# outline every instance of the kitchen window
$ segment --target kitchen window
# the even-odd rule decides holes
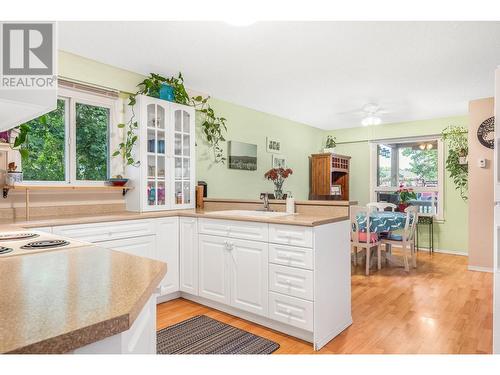
[[[110,125],[114,123],[117,99],[83,91],[60,88],[57,109],[29,122],[30,130],[27,145],[29,152],[27,157],[22,158],[22,168],[25,181],[32,183],[44,183],[97,184],[102,183],[109,177],[110,159]]]
[[[443,162],[443,141],[437,137],[426,137],[381,141],[371,143],[371,201],[398,203],[399,197],[397,192],[400,187],[412,188],[417,197],[409,202],[413,205],[417,206],[420,214],[425,215],[433,215],[439,220],[443,220],[443,181],[444,177]]]

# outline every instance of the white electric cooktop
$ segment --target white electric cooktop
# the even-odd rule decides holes
[[[65,237],[27,229],[29,230],[25,230],[4,232],[0,232],[0,258],[4,257],[33,254],[41,252],[72,248],[91,245],[90,243],[76,240]]]

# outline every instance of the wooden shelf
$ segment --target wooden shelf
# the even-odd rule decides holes
[[[133,187],[125,186],[99,185],[61,185],[23,184],[16,185],[5,185],[2,187],[3,191],[3,198],[7,198],[10,190],[14,190],[25,191],[26,197],[25,201],[26,205],[26,217],[29,221],[29,192],[35,190],[76,190],[80,191],[89,190],[98,190],[117,191],[121,191],[123,196],[129,191],[133,189]]]
[[[28,190],[97,190],[121,190],[125,194],[128,190],[132,190],[134,187],[124,186],[100,185],[58,185],[24,184],[20,184],[16,185],[4,185],[3,188],[4,194],[4,198],[6,198],[9,190],[19,190],[23,191]],[[5,194],[7,191],[7,195]]]

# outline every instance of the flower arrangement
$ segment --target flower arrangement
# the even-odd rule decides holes
[[[264,175],[265,178],[273,182],[275,186],[275,192],[274,190],[275,199],[283,199],[283,184],[286,178],[293,174],[293,170],[289,168],[273,168],[266,172]]]
[[[399,208],[398,206],[399,211],[404,212],[404,210],[409,206],[408,202],[413,199],[415,199],[418,197],[412,188],[407,188],[402,185],[400,185],[399,190],[398,188],[397,192],[399,196]]]

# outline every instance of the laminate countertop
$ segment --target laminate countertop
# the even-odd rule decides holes
[[[127,211],[95,215],[62,215],[45,217],[28,221],[23,219],[17,220],[4,220],[0,221],[0,230],[6,230],[16,228],[32,228],[50,226],[56,226],[74,224],[78,224],[132,220],[178,216],[183,217],[190,217],[207,218],[231,220],[293,225],[304,226],[314,226],[346,220],[349,220],[347,215],[338,216],[301,214],[292,214],[284,216],[272,217],[265,217],[234,215],[228,209],[228,214],[214,213],[211,211],[189,209],[181,210],[146,212],[140,213]]]
[[[0,353],[64,353],[119,333],[129,329],[165,274],[167,267],[165,263],[93,246],[51,251],[24,256],[4,257],[0,261]]]

